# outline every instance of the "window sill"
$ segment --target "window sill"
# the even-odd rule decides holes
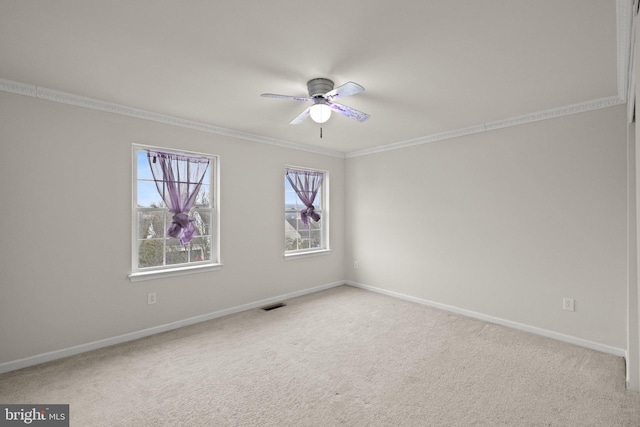
[[[141,281],[186,275],[191,274],[222,270],[222,264],[208,264],[206,265],[191,266],[166,269],[131,273],[128,277],[131,283]]]
[[[312,256],[328,255],[331,251],[330,249],[319,249],[321,250],[316,250],[303,252],[291,253],[285,253],[284,257],[285,259],[286,260],[304,258]]]

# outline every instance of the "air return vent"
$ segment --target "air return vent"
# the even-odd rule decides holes
[[[265,311],[269,311],[283,307],[287,306],[286,305],[285,303],[281,302],[277,303],[262,307],[261,309]]]

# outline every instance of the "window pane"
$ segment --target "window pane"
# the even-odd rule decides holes
[[[285,175],[284,181],[285,179],[285,208],[294,209],[300,210],[306,206],[302,201],[297,195],[291,184]]]
[[[322,217],[320,220],[316,222],[312,220],[309,221],[309,226],[310,230],[319,230],[323,227],[321,227],[322,221]]]
[[[309,232],[307,231],[300,231],[298,242],[298,249],[308,249],[310,248],[309,241]]]
[[[297,250],[297,241],[295,238],[287,237],[285,239],[285,246],[287,251]]]
[[[315,230],[317,231],[311,231],[309,234],[309,244],[310,248],[318,248],[322,247],[321,235],[321,231],[319,230]]]
[[[290,222],[291,222],[292,226],[295,227],[295,222],[296,220],[299,216],[300,215],[298,211],[292,211],[294,212],[288,211],[290,212],[285,212],[285,219]]]
[[[163,245],[164,239],[148,239],[139,241],[139,247],[138,266],[142,268],[159,266],[163,265]]]
[[[284,180],[285,186],[285,191],[288,192],[292,192],[294,191],[292,186],[291,185],[291,184],[286,176],[286,172],[285,174]]]
[[[210,207],[210,196],[209,192],[210,190],[209,185],[207,185],[203,184],[200,189],[198,194],[196,198],[194,206],[197,207]]]
[[[296,228],[298,214],[292,213],[285,213],[285,220],[284,224],[285,228],[285,245],[288,250],[297,250],[297,241],[300,236]]]
[[[166,244],[166,264],[169,265],[187,263],[188,259],[189,245],[181,245],[177,239],[167,239]]]
[[[164,219],[167,211],[154,210],[152,211],[146,211],[138,212],[138,238],[140,239],[163,238],[165,234],[165,224]]]
[[[285,213],[285,231],[286,231],[290,229],[295,231],[297,228],[297,222],[298,214],[294,213]]]
[[[213,162],[210,162],[205,174],[202,182],[204,183],[208,183],[211,182],[211,175],[210,175],[212,167],[213,167]]]
[[[285,192],[285,209],[300,209],[300,203],[299,199],[295,193],[293,191],[289,192],[287,192],[289,191]]]
[[[148,162],[147,155],[146,151],[139,151],[137,158],[137,179],[148,179],[152,180],[153,176]]]
[[[138,207],[163,207],[164,203],[162,199],[157,190],[155,182],[151,181],[138,181],[137,186],[137,203]]]
[[[211,238],[207,236],[203,236],[194,238],[190,244],[191,247],[190,250],[191,262],[210,261],[211,259]]]
[[[194,219],[194,224],[199,236],[206,236],[211,234],[211,212],[205,211],[196,210],[191,212]]]

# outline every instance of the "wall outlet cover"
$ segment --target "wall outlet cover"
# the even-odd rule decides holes
[[[575,311],[575,300],[571,298],[563,298],[563,310],[572,311],[572,312]]]

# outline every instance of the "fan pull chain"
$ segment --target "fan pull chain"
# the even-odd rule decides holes
[[[320,137],[322,140],[322,127],[320,127]]]

